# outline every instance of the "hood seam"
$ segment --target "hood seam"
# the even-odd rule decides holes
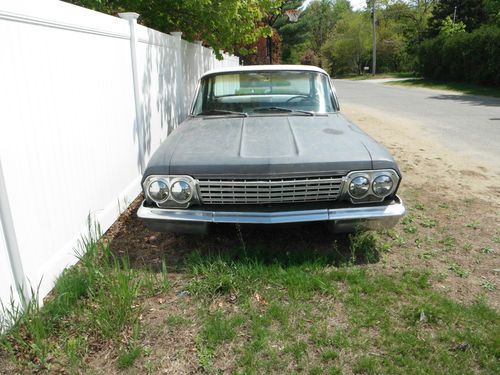
[[[371,164],[371,168],[374,169],[373,160],[372,154],[371,153],[368,148],[363,141],[360,141],[362,145],[363,145],[367,152],[370,158]]]

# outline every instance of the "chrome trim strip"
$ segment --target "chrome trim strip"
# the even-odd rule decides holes
[[[378,220],[382,221],[387,220],[391,222],[405,215],[406,210],[401,199],[396,197],[396,202],[385,206],[354,207],[334,209],[324,209],[293,211],[267,212],[237,212],[215,211],[195,210],[165,209],[146,207],[142,204],[137,213],[138,217],[147,220],[182,221],[193,222],[228,223],[269,224],[291,223],[296,222],[329,221]]]

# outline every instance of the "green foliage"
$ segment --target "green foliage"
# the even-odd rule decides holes
[[[132,366],[136,359],[140,356],[141,352],[141,348],[137,346],[133,346],[132,348],[129,348],[125,350],[120,353],[117,359],[117,367],[120,369],[124,369],[129,367]]]
[[[308,47],[308,36],[307,19],[304,15],[307,11],[301,13],[297,22],[289,22],[287,17],[284,16],[278,17],[274,26],[278,31],[282,39],[281,61],[284,63],[296,63],[299,61],[302,54]],[[286,5],[283,9],[297,9],[302,5],[303,1],[293,1]]]
[[[279,32],[283,39],[282,61],[288,63],[298,63],[302,62],[320,66],[322,65],[322,48],[329,38],[333,29],[344,13],[351,11],[351,6],[348,0],[314,0],[309,5],[302,13],[297,23],[283,22],[276,24]]]
[[[500,31],[500,27],[493,25],[486,25],[469,33],[461,32],[450,35],[440,35],[435,38],[425,40],[421,45],[419,51],[419,71],[424,77],[434,79],[456,81],[462,81],[480,84],[493,85],[500,85]]]
[[[380,241],[377,235],[373,232],[367,231],[369,232],[361,232],[351,236],[350,239],[350,249],[352,256],[353,263],[354,261],[364,259],[368,263],[373,263],[378,261],[381,251]]]
[[[452,36],[453,35],[459,33],[465,32],[466,27],[464,23],[462,21],[454,22],[453,21],[450,16],[447,16],[443,22],[440,30],[440,34],[444,35],[446,37]]]
[[[349,2],[344,0],[318,0],[311,3],[301,17],[300,33],[308,37],[295,47],[296,52],[286,56],[288,62],[304,62],[305,58],[309,61],[319,60],[318,65],[326,69],[333,75],[361,74],[366,66],[371,66],[372,52],[372,19],[370,10],[363,10],[353,11]],[[414,66],[415,44],[423,38],[434,0],[424,1],[406,2],[378,1],[376,15],[377,23],[376,27],[377,39],[377,72],[410,71]],[[310,57],[310,50],[314,51],[314,58]],[[286,44],[282,50],[288,50]]]
[[[359,12],[351,12],[337,22],[331,37],[323,47],[322,52],[327,63],[328,69],[333,75],[352,73],[361,73],[364,67],[370,61],[371,47],[371,28],[368,14]]]
[[[215,314],[209,315],[205,322],[205,325],[202,331],[202,334],[206,341],[206,345],[210,348],[214,348],[221,343],[233,339],[236,335],[236,330],[244,321],[243,317],[236,315],[229,318],[225,316],[220,312],[216,312]]]
[[[455,22],[462,22],[465,26],[467,30],[471,31],[481,26],[487,22],[489,17],[484,3],[490,2],[487,0],[463,0],[459,1],[453,0],[441,0],[436,3],[433,9],[429,24],[429,32],[431,36],[435,36],[439,34],[441,30],[443,22],[449,17],[452,20],[455,13]]]
[[[282,0],[164,0],[160,1],[156,0],[145,1],[141,0],[66,0],[66,1],[105,13],[114,14],[121,12],[136,12],[140,14],[139,23],[163,32],[182,31],[188,40],[202,40],[212,47],[217,54],[222,50],[233,52],[247,53],[248,51],[245,47],[253,43],[260,37],[269,35],[272,30],[261,22],[264,17],[270,13],[277,12]]]
[[[23,312],[10,309],[12,326],[6,334],[0,336],[0,350],[8,352],[23,366],[27,366],[35,372],[50,371],[54,358],[58,358],[57,363],[68,366],[74,370],[84,366],[83,360],[93,345],[107,343],[126,347],[119,350],[117,364],[119,368],[130,367],[143,351],[137,343],[140,333],[139,317],[142,311],[134,305],[141,292],[143,281],[148,279],[149,274],[130,269],[128,261],[115,257],[106,245],[94,240],[98,235],[89,234],[89,238],[81,240],[80,263],[64,271],[58,279],[53,292],[41,308],[35,295]],[[164,291],[165,281],[159,278],[155,290]]]

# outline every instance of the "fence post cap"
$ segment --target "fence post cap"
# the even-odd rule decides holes
[[[137,20],[140,15],[138,13],[132,12],[124,12],[122,13],[118,13],[118,16],[123,19],[129,20]]]
[[[176,38],[181,39],[183,32],[179,31],[174,31],[176,32],[170,32],[169,34]]]

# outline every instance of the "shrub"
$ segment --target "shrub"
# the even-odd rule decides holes
[[[500,85],[500,28],[496,25],[487,25],[468,33],[456,33],[452,35],[446,35],[442,34],[434,38],[426,40],[421,44],[418,52],[419,62],[419,71],[424,77],[439,80],[461,81],[489,85]]]

